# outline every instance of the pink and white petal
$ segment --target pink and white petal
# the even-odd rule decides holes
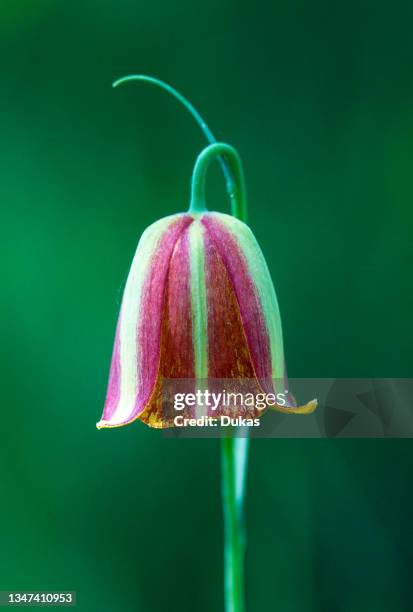
[[[255,240],[252,233],[246,225],[234,219],[238,223],[233,228],[231,224],[233,218],[229,217],[228,223],[225,214],[213,213],[204,216],[202,221],[207,230],[208,235],[225,266],[238,303],[244,332],[247,339],[255,374],[259,380],[272,379],[273,366],[268,327],[254,276],[251,269],[257,267],[256,252],[251,253],[250,242]],[[242,238],[238,233],[241,227],[243,232]],[[243,229],[247,227],[248,233]]]
[[[172,426],[176,412],[173,405],[165,401],[165,382],[170,390],[173,379],[192,380],[195,388],[195,362],[193,336],[193,315],[191,293],[191,275],[189,239],[189,234],[194,224],[193,222],[182,231],[175,245],[168,267],[163,308],[159,366],[154,388],[144,410],[138,418],[153,428],[163,428]],[[183,410],[182,416],[191,416],[190,411]]]
[[[281,321],[277,299],[269,271],[263,254],[252,232],[248,226],[234,217],[219,213],[211,213],[203,216],[202,221],[211,240],[224,263],[235,293],[254,371],[262,389],[265,393],[283,392],[288,386],[284,357]],[[317,404],[315,400],[301,407],[297,407],[293,396],[287,395],[287,406],[276,405],[274,408],[283,412],[306,413],[312,412]]]
[[[161,219],[146,229],[140,240],[130,269],[123,296],[114,348],[107,396],[102,418],[97,427],[115,427],[128,424],[140,416],[149,400],[155,384],[159,366],[164,294],[169,264],[175,246],[182,232],[192,221],[192,216],[180,214]]]

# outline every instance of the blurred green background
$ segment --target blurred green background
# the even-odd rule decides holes
[[[413,75],[412,2],[302,1],[251,2],[223,0],[200,3],[154,0],[150,2],[112,1],[2,0],[0,7],[1,98],[0,116],[2,300],[2,405],[0,451],[0,589],[70,589],[78,592],[78,609],[83,611],[202,612],[223,610],[219,444],[216,440],[171,440],[139,423],[124,429],[97,432],[94,425],[101,413],[120,295],[137,242],[145,226],[162,216],[187,208],[191,167],[204,142],[199,129],[175,101],[148,85],[134,84],[112,91],[111,80],[132,72],[150,73],[173,84],[197,106],[219,138],[237,146],[244,161],[250,204],[250,223],[267,257],[281,305],[289,374],[295,377],[407,377],[412,375],[412,209]],[[248,521],[247,594],[249,611],[322,612],[395,612],[412,610],[412,492],[413,444],[407,440],[271,440],[253,441],[248,484]],[[218,165],[209,175],[208,196],[211,208],[228,210]]]

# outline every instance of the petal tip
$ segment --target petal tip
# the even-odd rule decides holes
[[[291,412],[297,414],[309,414],[313,413],[316,409],[318,404],[318,399],[314,399],[302,406],[300,406],[296,408],[291,409]]]
[[[287,406],[281,406],[278,404],[270,407],[274,410],[285,414],[292,414],[307,415],[311,414],[316,410],[318,403],[318,399],[314,399],[304,405],[295,407],[293,406],[285,407]]]

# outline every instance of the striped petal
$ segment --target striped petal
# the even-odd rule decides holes
[[[123,296],[116,335],[106,400],[102,420],[97,424],[98,428],[125,425],[137,419],[144,411],[154,391],[158,374],[164,327],[164,300],[169,268],[173,253],[181,235],[193,219],[188,215],[176,215],[159,220],[149,227],[142,236],[132,263]]]
[[[275,292],[264,257],[250,229],[245,224],[230,216],[217,213],[175,215],[158,221],[145,231],[139,243],[126,284],[117,326],[104,413],[97,427],[114,427],[128,424],[138,418],[152,427],[171,427],[176,413],[166,407],[163,396],[165,380],[176,379],[194,380],[193,389],[199,380],[230,379],[234,381],[253,381],[255,392],[276,393],[287,388],[280,317]],[[310,413],[315,407],[314,401],[297,409],[291,396],[289,405],[275,407],[284,412]],[[278,381],[282,389],[275,389],[274,380]],[[196,410],[189,410],[188,416],[196,416]]]
[[[252,376],[256,378],[262,390],[267,393],[283,392],[288,389],[288,384],[285,364],[280,313],[274,288],[264,256],[250,228],[244,223],[232,216],[219,213],[204,215],[202,221],[207,231],[206,243],[213,245],[205,250],[217,253],[227,273],[230,284],[235,295],[241,323],[247,344],[251,371],[244,365],[245,378]],[[311,413],[316,407],[316,400],[298,408],[292,394],[287,394],[286,405],[275,405],[276,410],[287,413]],[[241,341],[228,343],[241,349]],[[240,360],[232,358],[232,363],[236,363],[240,368]],[[242,373],[233,375],[243,377]],[[223,353],[219,352],[218,360]]]

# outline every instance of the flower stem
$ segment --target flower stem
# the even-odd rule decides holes
[[[113,84],[113,87],[117,87],[125,83],[133,81],[142,81],[153,85],[165,91],[181,103],[192,116],[198,124],[209,143],[213,143],[217,142],[214,135],[198,111],[183,95],[170,85],[154,77],[140,74],[133,74],[116,80]],[[233,189],[234,181],[231,170],[226,161],[222,156],[219,160],[226,180],[227,189],[228,193],[231,193]]]
[[[243,437],[237,435],[241,430],[234,429],[228,436],[222,438],[221,448],[222,458],[222,489],[224,524],[224,574],[225,608],[226,612],[245,612],[244,580],[245,536],[244,513],[245,486],[249,441],[246,430]],[[246,194],[242,164],[239,156],[236,150],[228,144],[220,143],[213,143],[206,147],[197,158],[194,168],[192,178],[191,201],[189,212],[202,212],[206,210],[205,193],[205,182],[207,170],[212,160],[218,157],[226,161],[232,176],[232,189],[228,190],[231,202],[231,213],[244,222],[246,218]]]
[[[249,442],[248,432],[244,430],[244,438],[233,434],[221,439],[222,467],[222,489],[224,524],[224,578],[225,600],[225,612],[245,612],[245,559],[246,539],[245,516],[246,478],[248,464]],[[230,167],[233,173],[235,189],[230,194],[232,215],[246,223],[247,213],[247,202],[245,184],[241,160],[237,152],[233,149],[235,153],[230,161]]]
[[[222,490],[224,517],[224,572],[225,612],[244,612],[245,608],[244,579],[245,537],[244,514],[245,479],[248,455],[248,437],[229,436],[222,439]]]
[[[242,164],[241,160],[236,150],[232,146],[220,142],[216,142],[204,148],[197,158],[192,175],[191,194],[191,201],[189,211],[194,212],[201,212],[206,210],[205,191],[205,183],[207,170],[211,162],[217,158],[225,161],[232,177],[231,186],[227,183],[227,190],[230,198],[232,215],[245,221],[247,204],[246,201],[246,192]]]

